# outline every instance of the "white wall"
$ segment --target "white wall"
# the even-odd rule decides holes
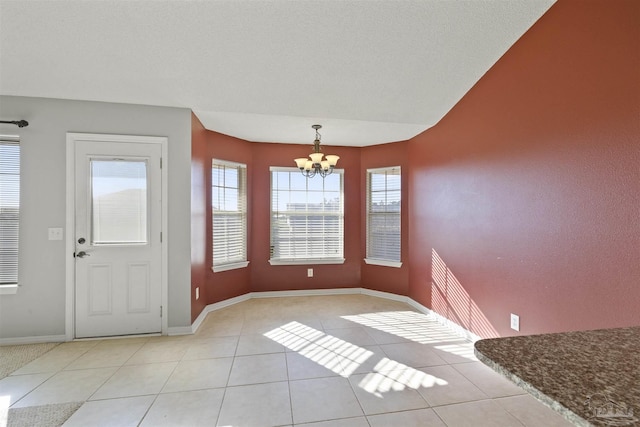
[[[0,124],[0,134],[18,134],[21,139],[21,217],[20,232],[19,289],[16,295],[0,295],[0,339],[60,335],[65,335],[65,241],[48,241],[48,227],[65,227],[66,213],[66,132],[162,136],[168,137],[168,225],[169,290],[168,327],[190,326],[190,227],[191,113],[188,109],[37,98],[0,96],[0,120],[27,120],[30,126],[22,128],[12,125]]]

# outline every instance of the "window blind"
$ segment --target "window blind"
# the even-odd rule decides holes
[[[284,262],[307,261],[343,261],[344,227],[343,171],[337,169],[330,175],[324,178],[317,177],[308,179],[302,175],[297,168],[275,168],[271,167],[271,260]]]
[[[20,147],[18,139],[0,137],[0,285],[15,285],[18,281],[18,260],[20,193]]]
[[[247,260],[247,245],[246,241],[247,231],[246,174],[246,165],[217,159],[213,159],[212,166],[212,210],[213,232],[213,267],[243,262]]]
[[[390,168],[374,169],[367,170],[367,259],[400,262],[401,256],[401,167],[391,167]]]

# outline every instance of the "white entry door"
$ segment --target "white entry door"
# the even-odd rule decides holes
[[[109,142],[107,135],[104,142],[75,140],[75,338],[112,336],[161,332],[162,271],[161,228],[161,185],[161,144],[149,143]]]

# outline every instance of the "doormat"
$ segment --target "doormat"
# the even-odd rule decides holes
[[[71,403],[53,404],[20,408],[9,409],[8,414],[7,427],[60,427],[71,415],[77,411],[84,402],[69,402]]]
[[[58,345],[60,343],[41,343],[37,344],[12,345],[8,346],[0,346],[0,379],[4,378],[10,374],[46,353]]]

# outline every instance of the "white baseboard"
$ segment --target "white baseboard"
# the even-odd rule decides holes
[[[407,303],[410,299],[409,297],[391,293],[373,290],[368,289],[364,288],[360,288],[361,292],[359,293],[366,295],[385,299],[402,302]]]
[[[189,335],[193,333],[193,328],[189,326],[185,326],[187,327],[168,327],[167,331],[167,335],[170,336],[185,335]]]
[[[336,288],[334,289],[321,289],[253,292],[208,305],[203,309],[191,326],[173,327],[168,327],[168,335],[173,336],[195,334],[200,327],[209,313],[255,298],[301,297],[308,296],[351,295],[361,294],[406,303],[421,312],[432,317],[436,321],[460,336],[473,342],[482,338],[459,325],[424,306],[409,297],[391,293],[363,288]],[[49,336],[7,338],[0,338],[0,345],[13,345],[49,342],[63,342],[67,341],[66,335],[53,335]]]
[[[204,308],[190,327],[170,327],[168,331],[168,335],[181,335],[194,334],[199,328],[209,313],[251,299],[251,292],[237,297],[232,298],[208,305]]]
[[[266,298],[289,297],[319,296],[336,295],[361,294],[361,288],[335,288],[333,289],[319,289],[299,290],[277,291],[254,292],[247,294],[252,298]]]
[[[428,308],[422,305],[411,298],[407,298],[407,303],[419,311],[432,317],[437,322],[453,331],[456,334],[472,342],[478,341],[481,337],[467,330],[461,326],[454,322]]]
[[[363,288],[337,288],[335,289],[321,289],[278,291],[253,292],[206,306],[194,322],[191,327],[175,328],[169,328],[169,335],[173,335],[192,334],[196,332],[206,317],[208,313],[254,298],[268,298],[289,297],[312,296],[346,295],[361,294],[406,303],[424,314],[429,316],[458,335],[470,341],[474,342],[482,338],[469,331],[452,321],[422,305],[409,297],[401,295],[385,292]]]
[[[236,297],[208,305],[204,308],[190,327],[170,327],[167,335],[182,335],[195,333],[199,328],[209,313],[226,307],[255,298],[269,298],[303,296],[333,295],[344,294],[356,294],[360,293],[360,288],[346,288],[342,289],[312,290],[267,291],[263,292],[252,292]]]
[[[0,338],[0,346],[9,345],[13,345],[34,344],[38,343],[59,342],[64,342],[68,340],[65,334],[61,335],[39,336],[20,337],[10,338]]]
[[[406,303],[421,312],[431,317],[436,321],[449,329],[457,335],[462,337],[470,341],[474,342],[482,338],[467,330],[454,322],[426,307],[409,297],[390,293],[366,289],[362,289],[362,293],[367,295]]]

